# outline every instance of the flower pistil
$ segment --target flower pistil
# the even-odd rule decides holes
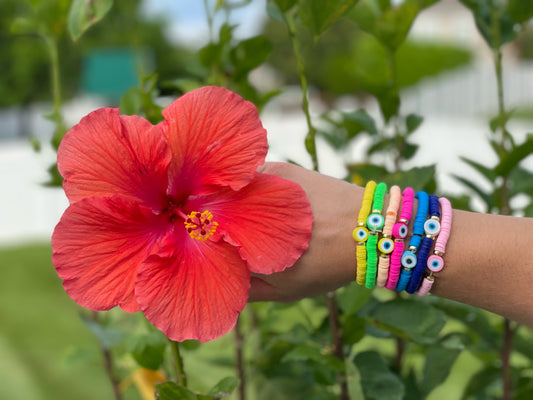
[[[206,210],[201,213],[196,211],[189,213],[184,222],[187,233],[194,239],[201,241],[205,241],[216,232],[217,227],[219,223],[212,221],[213,217],[212,213]]]

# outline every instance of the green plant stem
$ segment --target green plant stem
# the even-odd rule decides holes
[[[502,372],[503,391],[502,400],[510,400],[512,396],[511,368],[510,359],[513,347],[513,341],[516,328],[512,326],[512,322],[508,319],[504,319],[504,338],[503,345],[501,350]]]
[[[209,41],[213,43],[214,38],[213,31],[213,16],[210,9],[208,0],[204,0],[203,2],[207,20],[209,37]]]
[[[290,38],[297,63],[302,94],[302,107],[305,115],[308,128],[308,132],[305,141],[306,150],[311,157],[314,171],[319,171],[319,168],[316,145],[316,129],[312,123],[309,107],[308,94],[308,84],[301,50],[299,42],[296,36],[296,26],[293,15],[290,13],[286,13],[286,22],[288,29]]]
[[[243,346],[244,338],[241,329],[241,325],[240,318],[238,318],[234,328],[235,338],[235,353],[236,363],[237,375],[240,381],[238,389],[238,400],[246,400],[246,380],[244,368]]]
[[[329,315],[330,328],[334,347],[334,355],[344,363],[345,362],[344,358],[342,334],[339,322],[338,309],[335,293],[330,291],[326,296]],[[340,387],[340,393],[339,400],[349,400],[349,396],[346,376],[344,372],[337,372],[337,381]]]
[[[109,349],[101,345],[100,347],[104,362],[104,367],[108,378],[112,388],[115,400],[122,400],[122,395],[120,389],[120,385],[119,381],[116,377],[114,372],[113,361],[111,353]],[[99,313],[95,311],[92,318],[94,321],[98,323],[99,317]]]
[[[54,148],[57,149],[61,140],[66,132],[66,128],[61,111],[62,102],[61,95],[61,90],[60,71],[58,51],[57,40],[49,35],[43,36],[50,59],[50,75],[52,88],[53,104],[53,110],[50,116],[51,120],[55,123],[56,127],[52,141]]]
[[[186,375],[184,371],[184,366],[182,357],[180,353],[179,343],[175,341],[169,339],[170,341],[175,364],[176,380],[177,383],[184,387],[187,387],[187,379]]]
[[[497,84],[498,116],[500,135],[499,151],[501,157],[508,152],[507,143],[510,140],[512,144],[512,138],[506,128],[506,121],[507,119],[504,98],[503,75],[502,57],[499,18],[500,14],[493,10],[492,20],[494,39],[493,57]],[[514,329],[510,320],[504,318],[504,335],[502,347],[500,354],[501,360],[501,376],[503,388],[502,400],[510,400],[512,396],[511,367],[510,359],[513,347]],[[500,200],[501,206],[500,213],[504,215],[512,215],[512,210],[510,204],[510,199],[509,176],[507,175],[502,177],[503,179],[500,190]]]

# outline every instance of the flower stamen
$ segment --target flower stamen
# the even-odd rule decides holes
[[[185,219],[184,223],[188,234],[194,239],[201,241],[205,241],[216,232],[217,227],[218,223],[212,220],[213,216],[212,213],[207,210],[201,213],[194,211],[187,215],[187,219]]]

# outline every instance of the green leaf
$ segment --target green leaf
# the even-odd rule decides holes
[[[404,142],[402,148],[401,155],[404,160],[409,160],[414,157],[416,153],[419,148],[419,145],[406,142]]]
[[[163,383],[156,385],[156,398],[159,400],[198,400],[198,396],[193,392],[188,389],[173,382],[168,381]]]
[[[379,353],[370,351],[358,354],[354,359],[354,363],[358,370],[361,377],[361,384],[366,400],[399,400],[403,399],[404,393],[404,387],[403,383],[399,377],[390,371]]]
[[[385,120],[385,122],[389,122],[391,117],[398,114],[399,108],[401,103],[399,94],[396,88],[387,88],[384,90],[379,90],[375,93],[374,93],[379,103],[381,111]]]
[[[529,0],[509,0],[507,7],[507,11],[509,15],[513,20],[514,22],[518,23],[522,23],[528,20],[533,17],[533,1]]]
[[[511,198],[520,193],[523,193],[533,197],[533,172],[527,170],[517,165],[512,171],[509,176],[510,190]]]
[[[63,178],[59,172],[58,170],[57,163],[54,163],[54,164],[50,166],[47,170],[47,171],[49,175],[49,180],[43,184],[45,185],[43,186],[50,187],[61,187],[63,183]]]
[[[389,1],[362,0],[350,11],[350,18],[356,22],[362,29],[373,35],[386,47],[392,51],[396,51],[405,40],[410,29],[415,19],[421,10],[435,3],[438,0],[406,0],[398,5],[391,5]]]
[[[383,152],[388,153],[395,150],[396,149],[395,145],[395,141],[391,138],[385,138],[379,137],[378,141],[367,150],[367,155],[372,155],[379,152]]]
[[[165,352],[168,343],[165,337],[158,332],[151,332],[150,334],[132,338],[129,345],[130,351],[133,357],[139,365],[147,369],[156,370],[164,363]]]
[[[364,399],[364,395],[363,388],[361,382],[361,376],[355,364],[351,360],[347,359],[345,363],[346,365],[345,369],[346,371],[346,379],[348,388],[349,398],[352,399]]]
[[[412,299],[396,299],[388,302],[379,303],[371,310],[368,316],[373,320],[377,322],[379,327],[387,330],[391,330],[393,333],[408,337],[416,342],[424,344],[430,344],[435,342],[440,332],[446,321],[444,312],[433,307],[428,304]]]
[[[348,164],[347,166],[350,176],[350,181],[361,186],[365,185],[367,181],[372,180],[377,180],[381,181],[385,177],[389,175],[388,170],[384,167],[375,165],[367,163],[361,163],[359,164]]]
[[[303,345],[297,346],[284,355],[281,361],[283,362],[296,361],[314,361],[320,364],[327,366],[331,369],[335,371],[342,371],[344,367],[343,362],[333,355],[328,353],[323,353],[319,348],[309,345]]]
[[[469,179],[458,176],[459,175],[452,174],[452,177],[476,193],[483,201],[487,207],[487,211],[491,209],[494,205],[494,200],[492,196],[488,193],[487,193],[482,189],[475,183]]]
[[[168,80],[161,82],[161,88],[166,89],[177,90],[183,93],[186,93],[204,86],[202,82],[198,80],[189,78],[176,78],[178,79]]]
[[[299,0],[273,0],[273,1],[279,8],[282,12],[286,12],[290,10],[291,8],[295,6],[298,1]]]
[[[497,174],[495,173],[494,168],[484,166],[481,164],[473,160],[466,157],[460,157],[461,160],[469,165],[477,171],[487,179],[491,183],[497,178]]]
[[[529,400],[533,399],[533,382],[529,376],[523,376],[518,382],[515,386],[515,390],[513,392],[513,400]]]
[[[372,297],[372,292],[364,287],[353,282],[351,284],[341,289],[337,293],[337,302],[339,307],[343,312],[345,314],[352,314],[356,311]]]
[[[100,343],[103,348],[108,350],[112,348],[118,344],[123,340],[126,335],[124,331],[91,318],[85,314],[81,314],[81,318],[84,323],[95,335],[98,339]]]
[[[227,397],[239,386],[240,382],[239,378],[233,377],[226,377],[220,381],[210,390],[208,394],[213,396],[218,399],[219,398]]]
[[[339,129],[335,129],[333,132],[329,132],[322,130],[317,130],[317,135],[323,137],[326,141],[333,149],[338,150],[344,149],[348,143],[345,132],[340,131]]]
[[[462,350],[463,349],[453,349],[437,346],[431,346],[426,352],[425,363],[423,371],[423,377],[421,383],[421,388],[425,395],[425,399],[429,393],[445,381],[449,374],[452,367]]]
[[[514,22],[504,8],[502,2],[498,0],[459,0],[471,10],[474,15],[474,19],[478,30],[489,46],[494,49],[499,47],[508,42],[512,41],[516,36],[516,32],[514,28]]]
[[[378,132],[375,121],[372,116],[369,115],[367,111],[363,109],[360,109],[355,111],[343,113],[343,124],[346,128],[348,133],[348,138],[351,139],[355,137],[359,133],[364,131],[372,135],[377,135]]]
[[[330,0],[326,1],[322,0],[298,0],[298,7],[299,15],[303,23],[311,32],[316,39],[334,23],[350,10],[357,2],[359,0]]]
[[[344,317],[342,325],[343,332],[342,336],[343,344],[350,346],[358,342],[365,337],[365,330],[366,324],[364,319],[355,314],[349,314]]]
[[[142,113],[143,105],[143,100],[144,94],[139,87],[133,87],[128,90],[123,96],[120,101],[120,106],[119,104],[121,114],[126,115],[139,115]]]
[[[28,18],[22,17],[18,17],[13,19],[10,28],[10,33],[17,35],[24,35],[36,33],[36,27],[32,20]]]
[[[487,317],[487,312],[477,308],[456,302],[443,299],[439,299],[434,305],[436,307],[444,311],[449,317],[453,318],[467,327],[470,335],[474,334],[477,336],[476,341],[480,339],[484,341],[490,346],[494,348],[499,348],[501,341],[501,333],[492,327]]]
[[[407,132],[409,134],[415,132],[422,123],[424,119],[422,116],[415,114],[408,114],[405,121]]]
[[[69,34],[74,41],[77,41],[83,34],[86,31],[93,25],[100,21],[109,11],[113,5],[113,0],[72,0],[68,14],[68,22],[67,20]]]
[[[426,189],[434,179],[435,175],[435,168],[434,164],[429,166],[421,167],[416,167],[404,172],[399,172],[387,175],[381,179],[390,186],[395,184],[401,187],[413,187],[413,189],[418,190]]]
[[[482,399],[491,398],[487,396],[487,389],[495,383],[499,383],[501,372],[500,368],[492,366],[486,366],[485,368],[479,371],[473,375],[468,384],[463,394],[463,398],[470,398],[470,395],[477,399],[479,398]],[[482,397],[483,395],[488,397]]]
[[[502,158],[500,162],[495,169],[496,174],[500,176],[505,176],[509,175],[514,168],[524,159],[533,153],[533,134],[528,134],[527,139],[520,145],[516,147]]]
[[[267,12],[267,13],[272,19],[282,23],[286,23],[285,17],[282,10],[280,8],[275,0],[267,0],[266,8]]]
[[[494,134],[503,125],[501,124],[505,125],[513,115],[515,112],[514,108],[513,110],[506,111],[503,115],[503,121],[499,115],[498,115],[490,119],[489,124],[491,130]]]
[[[230,57],[234,66],[235,70],[233,79],[237,81],[245,78],[249,72],[262,64],[271,52],[272,47],[269,40],[264,36],[256,36],[238,43],[230,52]]]
[[[407,376],[402,379],[405,389],[405,399],[423,399],[424,397],[422,394],[417,381],[417,377],[414,368],[411,368]]]

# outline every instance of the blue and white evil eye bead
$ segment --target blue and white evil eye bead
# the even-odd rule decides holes
[[[442,257],[438,255],[432,255],[428,258],[427,265],[428,269],[432,272],[437,272],[443,269],[444,265],[444,262]]]
[[[384,217],[380,214],[376,213],[372,213],[368,218],[367,221],[367,225],[370,231],[375,231],[379,230],[383,227],[384,223]]]
[[[431,219],[426,220],[424,224],[424,230],[426,234],[426,235],[430,235],[433,236],[437,235],[440,231],[441,226],[439,221],[435,219],[431,218]]]
[[[393,226],[392,233],[394,237],[399,239],[403,239],[407,236],[408,232],[408,228],[406,224],[402,222],[398,222]]]
[[[406,269],[412,269],[416,266],[417,262],[417,258],[416,254],[415,254],[410,251],[405,251],[402,256],[401,261],[401,265]]]
[[[383,237],[378,243],[378,247],[379,251],[383,254],[391,254],[394,248],[394,242],[391,238],[385,237]]]
[[[368,240],[369,233],[367,228],[363,226],[359,226],[354,229],[352,233],[353,238],[356,242],[361,243],[366,242],[367,238]]]

